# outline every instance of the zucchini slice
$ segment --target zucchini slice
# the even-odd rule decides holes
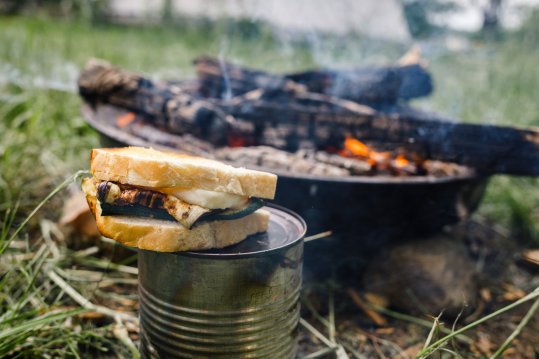
[[[169,214],[166,209],[160,209],[150,208],[136,204],[134,205],[126,205],[124,206],[109,204],[105,202],[100,202],[100,204],[102,211],[101,215],[104,216],[121,215],[130,216],[134,216],[150,218],[173,221],[177,221],[174,217]]]
[[[196,223],[203,221],[224,220],[232,220],[241,218],[246,216],[254,212],[260,208],[264,206],[264,201],[258,198],[251,198],[244,207],[237,209],[230,209],[224,210],[212,211],[201,216]]]
[[[115,205],[104,202],[100,202],[103,216],[120,215],[144,217],[178,222],[173,216],[169,214],[167,210],[161,209],[150,208],[136,204],[128,205]],[[260,199],[256,198],[251,198],[245,206],[238,209],[216,210],[205,213],[196,220],[193,225],[195,225],[201,222],[221,220],[232,220],[244,217],[254,212],[263,206],[264,202]]]

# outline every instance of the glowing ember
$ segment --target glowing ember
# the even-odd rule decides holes
[[[410,165],[410,161],[407,160],[403,154],[398,154],[400,155],[397,155],[393,162],[393,165],[396,167],[401,168],[406,167],[409,163]]]
[[[343,156],[348,157],[358,156],[361,157],[370,157],[371,149],[365,144],[357,139],[347,136],[344,143],[344,149],[341,151]]]
[[[355,138],[347,136],[345,140],[343,148],[338,152],[341,156],[365,161],[378,171],[388,171],[395,174],[404,174],[410,172],[414,173],[417,169],[414,162],[408,160],[404,154],[399,154],[395,156],[389,151],[379,152],[374,150],[366,144]]]

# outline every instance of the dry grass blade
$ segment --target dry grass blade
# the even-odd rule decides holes
[[[334,343],[332,342],[321,333],[314,327],[305,320],[302,318],[299,319],[299,324],[301,325],[310,332],[323,343],[329,347],[336,347]]]
[[[127,313],[115,311],[109,308],[104,307],[100,306],[94,304],[84,297],[79,293],[57,274],[52,270],[51,270],[46,273],[52,281],[56,284],[77,303],[86,309],[95,310],[95,311],[114,318],[119,318],[123,320],[130,321],[138,323],[138,318],[133,315]]]
[[[138,268],[119,264],[113,263],[109,261],[93,257],[78,257],[73,259],[78,262],[84,264],[91,265],[101,269],[110,270],[114,270],[125,273],[134,275],[138,275]]]
[[[128,348],[133,359],[140,359],[140,354],[137,347],[129,337],[127,329],[123,323],[117,315],[115,318],[116,323],[113,329],[113,335],[122,343]]]
[[[329,298],[328,303],[329,309],[329,313],[328,317],[329,321],[329,340],[334,343],[336,344],[336,337],[335,316],[334,295],[333,289],[329,289]]]
[[[34,209],[23,221],[16,229],[10,237],[6,239],[1,241],[0,246],[0,254],[4,253],[9,246],[12,241],[16,238],[21,231],[26,225],[45,204],[54,196],[65,188],[72,182],[83,176],[89,175],[91,173],[88,171],[79,171],[74,174],[66,179],[46,196]]]
[[[432,326],[432,322],[425,320],[409,315],[401,313],[386,308],[380,307],[372,304],[368,304],[372,309],[395,319],[404,321],[428,328],[430,329]],[[473,343],[473,340],[465,335],[460,334],[454,337],[454,338],[464,343],[469,344]],[[439,330],[446,334],[451,334],[454,332],[442,326]]]
[[[516,337],[520,334],[523,329],[533,317],[539,308],[539,297],[533,304],[521,321],[515,329],[511,334],[498,349],[489,359],[496,359],[502,356],[507,349]]]
[[[439,318],[441,317],[442,313],[437,317],[435,317],[433,322],[432,327],[427,338],[423,347],[423,349],[427,348],[430,344],[436,332],[440,326]]]
[[[336,352],[336,351],[338,347],[327,347],[329,348],[324,348],[315,352],[302,357],[301,359],[312,359],[319,358],[326,355],[331,353]]]
[[[429,357],[432,353],[438,350],[450,340],[455,337],[479,325],[480,324],[489,320],[529,301],[534,299],[539,298],[539,288],[536,288],[535,290],[527,295],[523,298],[496,311],[488,315],[481,318],[476,321],[465,326],[458,330],[453,332],[438,340],[422,350],[415,358],[425,358]]]

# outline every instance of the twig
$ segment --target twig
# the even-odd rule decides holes
[[[325,238],[331,236],[333,232],[331,231],[327,231],[312,235],[304,238],[304,243],[319,239]]]
[[[387,325],[387,320],[375,311],[370,308],[363,301],[358,293],[352,288],[348,288],[347,291],[348,294],[359,309],[361,309],[375,324],[379,326],[383,326]]]
[[[515,329],[511,334],[498,349],[489,359],[495,359],[500,357],[509,346],[512,342],[521,332],[535,314],[539,307],[539,297],[533,304],[521,321]]]
[[[450,339],[455,337],[460,334],[465,332],[491,319],[516,307],[526,302],[539,297],[539,288],[536,288],[535,290],[519,300],[496,311],[472,323],[471,323],[460,329],[451,333],[435,342],[428,347],[422,350],[415,358],[424,358],[429,356],[433,352],[446,343]]]
[[[327,346],[332,348],[337,346],[333,343],[321,333],[314,327],[305,320],[302,318],[299,319],[299,324],[309,331]]]
[[[432,322],[425,320],[409,315],[393,311],[386,308],[380,307],[370,303],[367,305],[376,311],[396,319],[405,321],[428,328],[432,328]],[[464,343],[469,344],[473,343],[472,339],[464,335],[460,334],[454,338]],[[442,326],[439,330],[446,334],[450,334],[454,332]]]
[[[49,270],[47,273],[48,277],[76,302],[83,307],[87,309],[90,309],[113,318],[119,317],[121,319],[129,321],[138,322],[138,318],[132,315],[122,312],[118,312],[106,307],[100,306],[94,304],[84,297],[72,287],[68,283],[52,270]]]

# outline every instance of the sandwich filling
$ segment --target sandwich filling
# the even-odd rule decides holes
[[[261,199],[198,189],[172,188],[162,188],[152,189],[108,181],[98,181],[94,179],[84,179],[83,188],[87,194],[94,192],[100,205],[103,216],[112,215],[126,215],[147,217],[166,220],[177,221],[185,227],[190,229],[196,223],[213,220],[231,220],[247,216],[263,206]]]

